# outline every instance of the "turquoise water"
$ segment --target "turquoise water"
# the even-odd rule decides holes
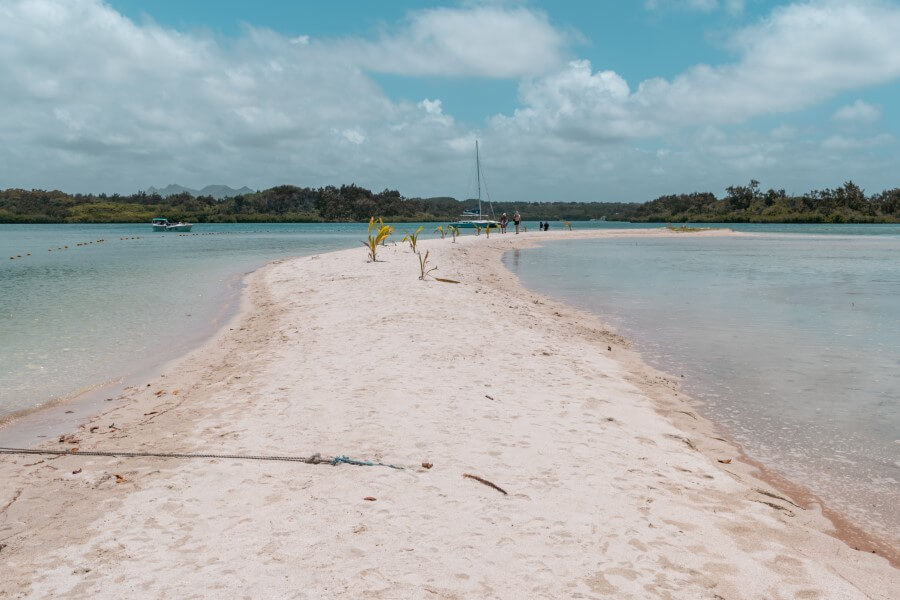
[[[778,467],[858,515],[876,518],[896,533],[898,490],[900,326],[900,227],[893,225],[728,225],[734,229],[758,233],[761,237],[724,239],[618,240],[558,242],[505,259],[530,286],[600,313],[635,340],[650,361],[684,378],[687,390],[706,403],[707,414],[728,427],[753,455]],[[366,230],[363,224],[196,225],[191,236],[152,232],[147,224],[129,225],[0,225],[0,416],[71,396],[95,384],[132,377],[196,346],[228,318],[243,275],[274,259],[360,246]],[[575,228],[645,228],[659,225],[577,222]],[[418,224],[397,224],[397,239]],[[434,224],[424,224],[423,237],[433,237]]]
[[[358,245],[360,227],[343,225],[196,225],[191,235],[152,232],[148,225],[0,225],[0,367],[0,415],[41,405],[47,401],[72,395],[92,385],[123,377],[159,363],[193,347],[223,323],[243,275],[274,258],[315,253]]]
[[[701,402],[704,414],[726,427],[751,455],[800,482],[853,517],[900,541],[900,392],[900,226],[791,226],[736,227],[736,229],[785,232],[733,238],[692,237],[563,241],[506,255],[505,262],[531,288],[598,313],[634,342],[650,363],[682,379],[684,389]]]
[[[363,258],[366,224],[196,224],[190,235],[152,231],[149,224],[109,225],[0,225],[0,418],[9,413],[36,408],[51,400],[64,399],[102,383],[127,379],[195,347],[226,320],[243,276],[273,259],[358,247]],[[396,223],[395,240],[423,225],[422,238],[435,237],[436,223]],[[592,223],[593,227],[610,227],[614,224]]]

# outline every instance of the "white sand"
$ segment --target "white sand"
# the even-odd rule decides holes
[[[896,598],[900,575],[883,557],[857,551],[825,532],[831,524],[819,514],[754,490],[783,495],[750,476],[748,464],[719,464],[709,456],[736,457],[736,449],[715,438],[707,423],[674,411],[691,411],[671,381],[650,371],[593,317],[525,291],[498,260],[504,250],[551,238],[623,234],[588,232],[555,232],[425,241],[440,276],[461,280],[460,285],[418,280],[418,263],[405,244],[381,249],[384,262],[366,264],[364,248],[279,262],[252,274],[244,313],[214,340],[151,385],[134,390],[76,435],[76,443],[50,443],[50,447],[292,455],[345,455],[403,465],[408,469],[226,460],[0,457],[0,597],[141,598],[205,597],[388,598]],[[477,474],[508,490],[508,497],[463,475]],[[630,237],[667,234],[629,231]],[[675,428],[690,421],[693,432]]]

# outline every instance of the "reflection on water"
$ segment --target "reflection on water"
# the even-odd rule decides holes
[[[704,413],[728,427],[750,454],[802,482],[846,512],[900,539],[900,437],[900,229],[896,225],[892,236],[818,236],[774,235],[740,238],[707,238],[621,239],[557,242],[505,258],[508,265],[534,290],[556,296],[600,314],[634,341],[649,362],[684,378],[684,389],[704,403]]]

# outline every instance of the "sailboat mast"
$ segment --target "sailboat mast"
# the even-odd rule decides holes
[[[479,219],[482,218],[481,203],[480,165],[479,152],[478,145],[478,141],[476,138],[476,161],[477,183],[477,191],[479,214]]]

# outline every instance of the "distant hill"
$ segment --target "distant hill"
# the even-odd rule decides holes
[[[238,189],[234,189],[225,185],[209,185],[199,190],[197,190],[176,184],[170,184],[165,187],[160,189],[151,187],[146,190],[146,194],[158,194],[163,197],[167,197],[183,193],[187,193],[193,196],[210,196],[220,200],[226,198],[253,193],[253,190],[245,186]]]

